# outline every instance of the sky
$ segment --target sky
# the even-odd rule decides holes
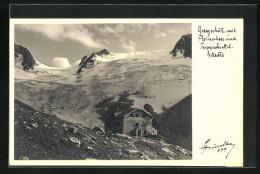
[[[27,48],[35,59],[49,66],[62,67],[67,67],[71,64],[77,61],[86,55],[105,49],[113,53],[144,51],[169,48],[169,53],[173,48],[176,42],[180,39],[182,35],[191,34],[191,24],[167,23],[143,23],[132,23],[126,24],[121,23],[117,24],[15,24],[15,43],[23,46]]]

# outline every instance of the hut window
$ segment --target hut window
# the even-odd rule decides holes
[[[138,113],[136,113],[136,117],[139,117]]]
[[[135,126],[139,126],[139,122],[135,122]]]
[[[135,117],[135,114],[134,113],[130,113],[130,117]]]

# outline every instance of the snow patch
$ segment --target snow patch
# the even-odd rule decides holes
[[[119,96],[117,96],[119,95],[115,96],[111,102],[117,102],[119,100]]]

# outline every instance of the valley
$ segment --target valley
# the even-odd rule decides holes
[[[87,55],[65,68],[50,67],[33,58],[29,50],[22,46],[15,45],[14,93],[15,101],[15,154],[17,159],[66,159],[191,159],[192,139],[191,85],[192,81],[191,40],[191,35],[180,37],[173,50],[167,49],[121,53],[111,53],[106,49]],[[107,134],[104,130],[104,121],[117,113],[132,108],[138,108],[148,111],[153,120],[150,125],[159,131],[156,140],[148,137],[133,137],[119,133]],[[33,147],[27,150],[22,143],[27,142]]]

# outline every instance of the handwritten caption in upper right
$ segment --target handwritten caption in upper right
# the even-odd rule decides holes
[[[216,27],[216,26],[212,28],[202,26],[198,26],[198,30],[199,36],[198,38],[200,43],[200,49],[201,49],[205,50],[208,57],[209,58],[225,57],[225,53],[230,50],[234,49],[233,43],[237,41],[237,39],[236,35],[237,29],[233,27],[229,28],[220,27]]]

